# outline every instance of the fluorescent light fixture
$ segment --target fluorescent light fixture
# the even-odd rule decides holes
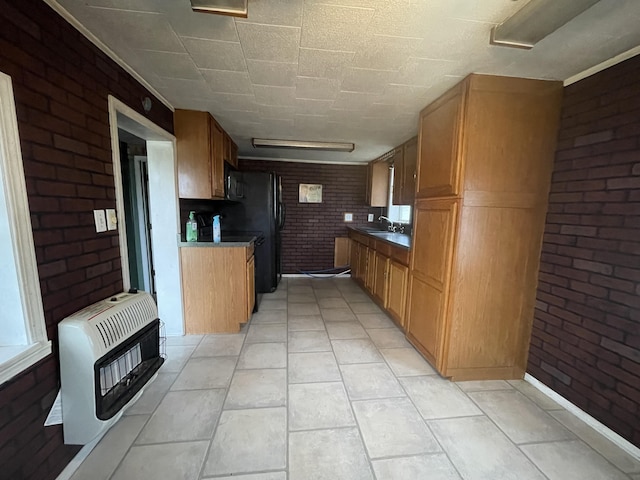
[[[577,16],[597,3],[600,0],[531,0],[518,11],[502,23],[492,29],[490,43],[496,45],[527,49],[531,49],[536,43],[555,31]]]
[[[192,9],[196,12],[210,13],[247,18],[248,12],[248,0],[191,0]]]
[[[306,141],[286,140],[263,139],[253,138],[252,141],[252,145],[256,148],[264,147],[269,148],[277,148],[294,149],[309,150],[332,151],[351,152],[355,149],[355,145],[351,143],[323,142]]]

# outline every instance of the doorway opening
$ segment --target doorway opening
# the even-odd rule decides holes
[[[123,286],[125,290],[136,288],[153,294],[157,304],[159,317],[164,322],[166,335],[184,335],[184,329],[178,240],[179,232],[179,210],[177,196],[177,179],[175,157],[175,137],[120,101],[110,96],[109,105],[113,165]]]

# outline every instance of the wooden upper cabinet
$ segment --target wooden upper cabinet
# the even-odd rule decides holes
[[[417,182],[416,197],[420,198],[458,195],[460,190],[461,153],[459,148],[464,109],[464,103],[468,82],[464,81],[459,84],[421,112],[419,122],[419,151],[420,161],[417,170]]]
[[[393,180],[394,178],[393,195],[393,205],[403,205],[404,191],[404,152],[402,146],[400,147],[396,149],[392,160],[394,167]]]
[[[178,176],[178,189],[180,198],[201,199],[213,198],[212,181],[213,172],[212,165],[211,125],[213,120],[209,112],[202,112],[182,110],[176,110],[174,114],[174,126],[177,148]]]
[[[213,197],[224,198],[224,151],[225,147],[224,143],[225,133],[223,129],[213,120],[212,127],[212,133],[211,137],[213,157],[212,155],[213,176],[212,179]]]
[[[225,132],[224,139],[224,161],[235,168],[237,168],[238,164],[238,148],[229,135]]]
[[[413,205],[415,198],[415,194],[417,158],[417,148],[418,140],[416,136],[408,141],[402,146],[403,156],[402,183],[402,193],[399,204],[404,205]]]
[[[386,207],[388,203],[389,189],[389,163],[385,160],[374,160],[368,164],[367,195],[366,201],[369,206],[376,207]]]

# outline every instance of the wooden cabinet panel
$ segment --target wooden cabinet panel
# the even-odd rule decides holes
[[[185,327],[186,334],[231,333],[239,332],[240,324],[247,321],[248,285],[246,250],[240,247],[182,247],[180,250]]]
[[[389,163],[386,161],[373,161],[368,164],[367,197],[367,205],[374,207],[384,207],[388,205],[389,187]]]
[[[219,125],[213,120],[212,127],[212,133],[211,137],[212,147],[212,168],[213,172],[212,177],[212,185],[213,197],[224,198],[224,139],[225,133]]]
[[[385,304],[389,313],[398,323],[404,329],[406,329],[406,322],[405,311],[408,276],[409,271],[408,267],[397,262],[398,261],[390,260],[388,266],[388,275],[387,298]]]
[[[237,156],[238,150],[237,145],[233,141],[229,135],[225,131],[224,138],[224,161],[235,168],[237,168],[238,164],[238,160]]]
[[[458,200],[446,200],[422,201],[417,203],[414,217],[413,236],[413,244],[420,248],[414,248],[412,260],[412,275],[418,276],[424,281],[439,289],[443,289],[448,277],[451,263],[454,233],[457,218]]]
[[[255,304],[255,257],[252,255],[247,262],[246,275],[247,306],[246,317],[246,321],[250,320]]]
[[[374,284],[375,280],[376,258],[376,254],[375,249],[370,248],[366,247],[366,267],[365,286],[370,292],[373,291]]]
[[[174,116],[174,128],[175,132],[178,164],[178,190],[180,198],[201,199],[208,199],[212,197],[212,162],[210,136],[211,116],[206,112],[200,112],[181,110],[176,110]]]
[[[395,152],[392,161],[394,167],[393,174],[394,183],[393,192],[393,205],[403,205],[404,191],[404,171],[405,167],[404,162],[404,154],[402,146],[401,146],[395,150]]]
[[[374,276],[373,289],[372,289],[374,297],[379,301],[381,305],[385,308],[387,307],[388,269],[389,261],[388,257],[376,251],[375,256],[375,263]]]
[[[359,270],[359,243],[353,239],[351,239],[350,246],[350,261],[351,275],[353,279],[358,279],[359,275],[358,268]],[[349,235],[351,236],[351,232]]]
[[[463,82],[421,112],[420,116],[419,137],[419,150],[420,160],[417,170],[417,186],[416,197],[420,198],[453,195],[459,195],[459,182],[461,163],[459,143],[463,113],[464,102],[467,82]]]
[[[440,358],[441,339],[440,337],[443,326],[443,313],[445,298],[444,292],[424,282],[418,277],[412,276],[410,283],[410,290],[409,294],[407,328],[410,340],[415,339],[418,343],[418,347],[436,367]]]
[[[368,250],[367,246],[359,243],[358,264],[358,273],[359,275],[357,279],[364,284],[366,280],[367,274]]]
[[[415,137],[403,144],[403,158],[402,181],[402,193],[399,204],[404,205],[413,205],[415,198],[416,173],[417,161],[417,137]]]

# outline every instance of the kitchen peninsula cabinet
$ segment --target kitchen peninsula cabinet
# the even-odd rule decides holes
[[[421,112],[418,148],[417,183],[407,305],[408,338],[442,375],[456,380],[521,379],[525,371],[533,314],[541,248],[562,94],[562,82],[475,75],[470,76]]]
[[[174,114],[174,126],[177,148],[178,188],[180,198],[201,199],[224,199],[224,165],[226,148],[225,143],[225,132],[208,112],[204,112],[185,110],[176,110]]]
[[[186,334],[236,333],[240,330],[240,326],[248,321],[253,311],[255,298],[255,269],[253,244],[237,246],[227,246],[223,243],[217,244],[203,242],[194,244],[183,243],[180,250],[185,327]]]

